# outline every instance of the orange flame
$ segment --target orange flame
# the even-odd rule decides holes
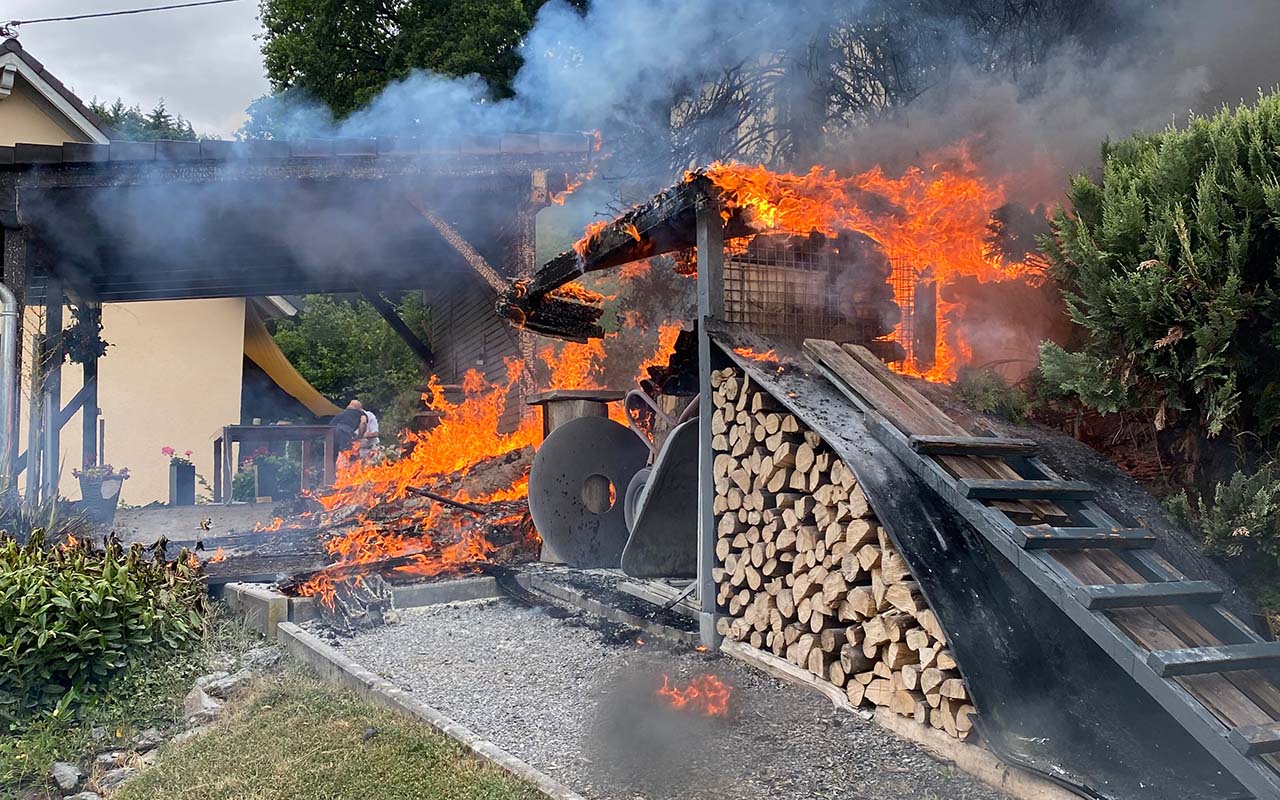
[[[895,290],[904,292],[926,274],[941,287],[965,275],[984,282],[1026,277],[1032,269],[1022,262],[1010,262],[986,247],[991,212],[1006,202],[1004,186],[986,181],[973,165],[963,144],[943,153],[926,167],[912,167],[894,178],[878,167],[850,177],[839,177],[834,171],[818,166],[803,174],[776,173],[760,166],[715,162],[704,173],[722,193],[726,220],[735,208],[744,211],[753,230],[807,234],[813,230],[831,237],[843,231],[861,232],[880,244],[895,267]],[[939,297],[938,338],[931,368],[911,363],[897,365],[898,370],[933,380],[953,378],[958,367],[972,356],[960,330],[950,324],[956,308]],[[908,298],[899,294],[899,305],[905,305]],[[697,174],[686,173],[687,181]]]
[[[709,716],[727,716],[732,687],[718,679],[715,675],[707,674],[694,678],[684,689],[672,685],[668,676],[663,675],[663,686],[657,690],[657,695],[663,698],[675,709],[686,710]]]
[[[749,359],[757,361],[768,361],[775,362],[778,360],[776,351],[772,349],[762,352],[758,352],[749,347],[745,346],[734,348],[734,353]]]
[[[207,562],[211,564],[221,563],[227,560],[227,558],[222,547],[218,547],[215,553]]]
[[[547,198],[549,203],[564,206],[568,197],[572,194],[586,182],[592,179],[595,174],[594,168],[587,172],[573,177],[566,173],[565,176],[565,189],[559,193],[554,192],[550,193]]]

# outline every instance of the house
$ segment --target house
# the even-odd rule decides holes
[[[263,415],[263,398],[275,398],[272,407],[324,417],[339,410],[300,377],[266,334],[264,320],[297,310],[282,298],[221,297],[143,302],[104,302],[101,308],[102,338],[111,344],[99,367],[98,405],[104,437],[103,460],[118,467],[128,467],[133,477],[123,485],[122,502],[138,506],[168,498],[168,460],[160,453],[163,446],[190,451],[198,473],[211,479],[213,467],[211,436],[219,427]],[[96,114],[13,38],[0,43],[0,145],[81,143],[103,145],[111,142],[112,132]],[[26,450],[28,406],[31,395],[31,336],[41,330],[41,308],[28,304],[23,320],[19,453]],[[71,471],[81,465],[81,437],[63,436],[61,443],[59,493],[72,499],[79,496],[79,486]],[[77,394],[84,380],[79,365],[65,364],[61,371],[63,402]],[[84,412],[78,409],[67,422],[70,430],[81,430]]]

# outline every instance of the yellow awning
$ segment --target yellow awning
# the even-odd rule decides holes
[[[312,413],[319,417],[334,416],[342,410],[317,391],[297,370],[278,347],[252,303],[246,303],[245,318],[244,354],[275,382],[285,392],[296,399]]]

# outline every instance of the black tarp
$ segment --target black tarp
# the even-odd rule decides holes
[[[1066,785],[1086,797],[1141,800],[1246,798],[1250,796],[1204,749],[1117,664],[940,497],[869,434],[857,409],[797,354],[789,355],[784,345],[723,324],[711,332],[726,353],[760,385],[819,434],[854,473],[896,548],[902,553],[931,608],[937,613],[978,712],[977,727],[984,739],[1001,758]],[[748,359],[731,353],[736,346],[779,353],[778,363]]]

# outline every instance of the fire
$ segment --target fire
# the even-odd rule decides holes
[[[549,203],[556,205],[565,205],[568,196],[572,194],[586,182],[592,179],[595,174],[594,168],[587,172],[573,177],[566,173],[565,176],[565,189],[557,193],[550,193],[547,198]]]
[[[585,230],[583,237],[576,241],[572,246],[579,256],[585,257],[593,239],[599,235],[599,233],[608,227],[610,222],[606,220],[597,220],[588,224]]]
[[[766,361],[777,362],[777,355],[776,351],[772,349],[762,352],[758,352],[749,347],[740,347],[734,348],[734,353],[746,358],[757,361]]]
[[[227,558],[222,547],[218,547],[215,553],[208,561],[208,563],[213,564],[225,562]]]
[[[818,165],[805,174],[774,173],[762,166],[715,162],[703,172],[723,194],[726,218],[736,209],[745,210],[753,230],[807,234],[812,230],[832,237],[845,229],[860,232],[881,244],[894,266],[899,305],[910,305],[902,294],[920,278],[936,280],[940,288],[965,275],[986,282],[1029,276],[1031,268],[1022,262],[1009,262],[986,248],[991,212],[1006,202],[1004,186],[983,179],[961,145],[943,153],[926,167],[912,167],[894,178],[879,166],[846,178]],[[926,358],[898,366],[900,371],[937,381],[951,378],[971,354],[961,332],[949,324],[954,305],[938,297],[938,345],[930,367]]]
[[[663,675],[663,685],[657,691],[657,696],[664,698],[674,709],[687,710],[709,716],[727,716],[732,687],[718,679],[715,675],[706,674],[694,678],[686,687],[682,688],[672,685],[669,676]]]
[[[406,457],[374,463],[353,459],[340,466],[334,487],[316,497],[328,515],[350,508],[361,509],[350,532],[327,541],[325,547],[339,568],[399,559],[396,573],[425,577],[466,570],[490,558],[496,549],[480,529],[452,523],[436,502],[405,510],[399,519],[381,519],[380,509],[408,497],[410,488],[431,487],[447,477],[465,476],[476,463],[537,445],[541,438],[541,422],[536,415],[526,415],[514,431],[500,433],[500,424],[511,395],[526,369],[518,359],[507,360],[505,380],[491,383],[478,371],[469,371],[462,380],[462,399],[451,403],[435,376],[428,381],[427,408],[440,413],[440,424],[427,432],[405,434],[405,444],[412,446]],[[612,334],[604,340],[546,346],[537,353],[548,374],[543,385],[548,389],[600,389],[602,385],[606,351],[619,334]],[[508,485],[474,497],[463,491],[451,498],[463,503],[493,503],[520,500],[528,495],[527,472]],[[678,323],[660,326],[655,353],[641,364],[640,373],[651,364],[666,363],[680,330]],[[317,595],[322,602],[332,605],[336,586],[333,575],[320,572],[298,588],[302,596]],[[441,526],[455,525],[444,530],[457,535],[451,544],[440,535]],[[621,404],[611,404],[611,416],[622,416]],[[488,521],[489,525],[502,525],[504,520]]]
[[[285,525],[284,519],[280,517],[275,517],[269,524],[255,523],[252,529],[253,532],[275,532],[281,530]]]

